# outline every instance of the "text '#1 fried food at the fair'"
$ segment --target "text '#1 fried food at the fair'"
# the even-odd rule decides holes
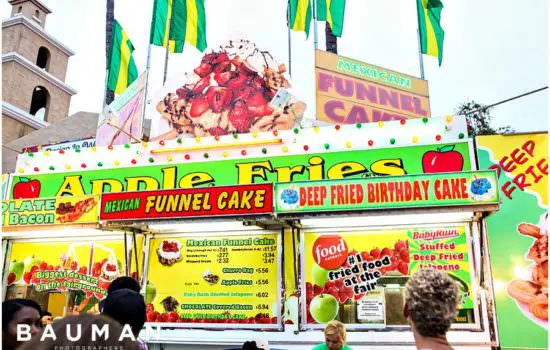
[[[548,220],[547,216],[548,204],[547,194],[548,188],[548,134],[528,134],[507,136],[485,136],[477,138],[478,155],[481,169],[493,169],[497,171],[502,201],[500,211],[487,219],[487,227],[498,323],[500,343],[502,348],[547,349],[548,309]]]

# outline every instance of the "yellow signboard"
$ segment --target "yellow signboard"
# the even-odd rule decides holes
[[[74,197],[40,198],[30,199],[19,199],[6,201],[2,201],[3,227],[30,226],[66,224],[75,224],[94,223],[98,222],[98,208],[99,196],[77,196]]]
[[[322,121],[333,123],[343,123],[347,124],[430,117],[430,110],[427,81],[344,57],[321,51],[316,51],[317,118]]]

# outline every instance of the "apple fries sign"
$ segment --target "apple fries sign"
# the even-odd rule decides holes
[[[376,178],[304,182],[289,184],[276,184],[276,213],[335,211],[352,210],[384,209],[414,207],[422,207],[499,204],[499,194],[495,172],[491,171],[395,176]]]

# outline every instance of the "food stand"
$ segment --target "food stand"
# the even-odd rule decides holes
[[[144,334],[151,346],[174,347],[183,345],[198,349],[240,346],[246,339],[267,339],[274,348],[307,349],[323,340],[321,325],[330,317],[344,321],[349,331],[349,343],[355,348],[410,348],[414,337],[400,315],[398,306],[406,277],[426,263],[438,267],[447,266],[463,290],[461,310],[448,339],[457,347],[487,348],[495,344],[491,294],[485,291],[484,279],[488,266],[484,234],[481,223],[487,214],[498,209],[498,195],[493,172],[476,172],[472,141],[467,138],[465,119],[445,117],[267,132],[132,144],[67,151],[26,153],[19,158],[17,172],[11,176],[8,186],[9,198],[31,196],[28,200],[61,199],[100,195],[98,220],[83,232],[76,226],[68,226],[69,231],[17,231],[7,236],[6,261],[14,260],[15,247],[29,239],[37,245],[25,247],[24,251],[52,251],[51,240],[94,242],[102,238],[119,239],[124,257],[115,268],[139,279],[148,304],[148,325],[160,326],[160,331]],[[366,285],[327,272],[345,264],[343,275],[361,268],[360,263],[374,264]],[[320,252],[337,250],[341,265],[328,265],[311,254],[316,248]],[[84,258],[90,271],[98,272],[88,250]],[[339,235],[346,244],[332,247],[334,236]],[[3,283],[7,283],[9,264],[5,264]],[[34,181],[38,189],[25,184]],[[11,215],[9,204],[4,214]]]

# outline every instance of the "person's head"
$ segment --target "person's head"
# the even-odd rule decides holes
[[[254,341],[248,341],[243,344],[242,349],[243,350],[269,350],[269,346],[267,341],[260,340],[256,340]]]
[[[102,313],[114,319],[123,325],[128,324],[131,326],[133,333],[137,336],[142,328],[146,320],[146,306],[143,296],[133,290],[127,289],[119,289],[109,294],[105,300]]]
[[[41,322],[44,327],[46,324],[50,324],[53,323],[53,318],[51,313],[47,311],[44,311],[41,316]]]
[[[404,315],[412,324],[417,333],[425,337],[442,337],[446,334],[456,316],[458,299],[458,289],[456,283],[446,274],[440,271],[429,269],[422,269],[413,275],[409,280],[405,289],[405,296]]]
[[[109,285],[107,289],[107,295],[108,295],[118,290],[125,289],[129,289],[134,291],[138,293],[140,292],[140,286],[138,282],[134,278],[126,276],[121,276],[112,281]],[[103,307],[104,309],[105,298],[99,302],[99,308],[102,313]]]
[[[124,289],[129,289],[134,291],[138,293],[140,292],[140,286],[139,284],[134,278],[126,276],[122,276],[117,278],[110,283],[107,290],[107,294],[109,294],[117,290]]]
[[[22,344],[17,341],[17,325],[22,324],[30,326],[30,334],[33,335],[40,331],[42,326],[40,318],[41,308],[35,301],[27,299],[13,299],[2,302],[2,319],[3,349],[15,349]]]
[[[47,327],[51,327],[56,337],[55,341],[51,336],[44,337],[44,341],[41,341],[42,333],[38,333],[28,342],[23,345],[20,350],[34,350],[38,349],[45,350],[51,350],[67,348],[74,348],[75,345],[81,347],[93,346],[97,348],[117,347],[126,350],[140,350],[139,343],[129,338],[127,333],[123,333],[123,327],[117,322],[105,316],[99,315],[85,315],[81,316],[67,316]],[[68,339],[68,335],[75,335],[79,326],[80,326],[81,337],[77,340],[72,340]],[[106,340],[107,335],[101,331],[106,325],[108,329],[109,336]],[[70,333],[66,332],[69,327]],[[95,339],[91,338],[94,333]],[[48,334],[51,334],[51,329]]]
[[[325,340],[326,345],[329,350],[336,350],[346,343],[346,331],[344,325],[340,321],[335,320],[328,322],[324,330]]]

